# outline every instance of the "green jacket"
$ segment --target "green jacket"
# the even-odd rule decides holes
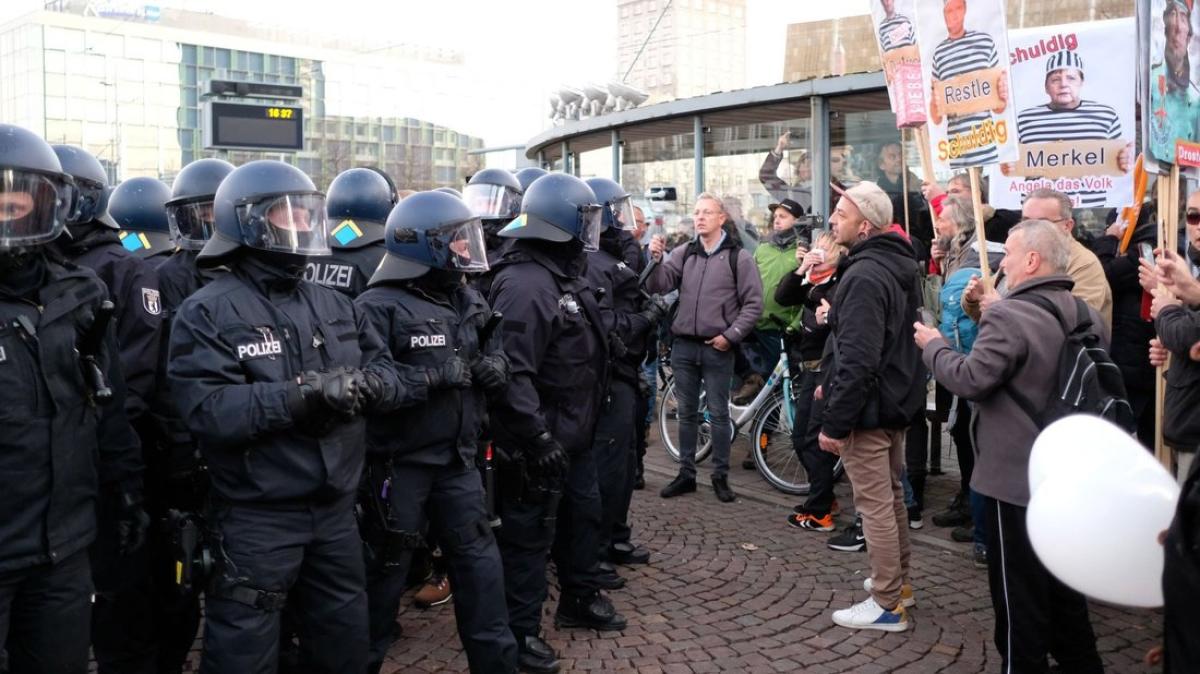
[[[756,325],[757,330],[779,330],[778,326],[770,320],[773,315],[791,326],[799,324],[801,307],[784,307],[774,300],[775,291],[781,281],[799,267],[795,255],[795,248],[791,246],[781,248],[765,239],[754,252],[754,259],[761,277],[763,292],[763,315]]]

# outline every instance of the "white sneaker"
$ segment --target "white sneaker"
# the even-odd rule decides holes
[[[907,631],[909,623],[905,609],[902,604],[893,611],[886,611],[878,605],[872,597],[849,608],[832,612],[832,620],[837,625],[854,629],[871,629],[892,632]]]
[[[901,587],[901,604],[906,608],[910,608],[915,606],[915,600],[912,585],[904,582]],[[873,584],[872,579],[869,577],[863,581],[863,589],[869,593],[872,591]]]

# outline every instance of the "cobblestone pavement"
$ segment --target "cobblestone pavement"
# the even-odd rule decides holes
[[[635,494],[632,514],[636,540],[654,552],[650,566],[621,568],[629,582],[624,590],[608,593],[630,624],[623,633],[602,637],[591,631],[554,629],[552,614],[558,600],[553,590],[542,621],[548,640],[559,651],[565,671],[715,672],[727,670],[749,672],[997,672],[1001,662],[992,641],[992,615],[985,570],[977,569],[966,556],[970,546],[951,542],[948,530],[933,527],[929,516],[950,501],[959,479],[952,456],[944,459],[946,474],[929,479],[925,528],[914,532],[912,566],[917,605],[910,615],[915,625],[906,633],[857,632],[832,625],[830,611],[863,599],[862,580],[868,572],[866,554],[833,552],[824,545],[827,534],[793,530],[784,521],[796,499],[775,491],[755,472],[737,468],[748,447],[743,440],[734,450],[731,483],[740,498],[733,504],[719,504],[707,484],[707,466],[701,465],[698,493],[662,501],[656,493],[676,472],[660,446],[652,446],[647,463],[647,489]],[[392,648],[384,672],[467,671],[454,626],[451,604],[421,612],[408,602],[400,618],[405,634]],[[1141,659],[1161,635],[1161,613],[1092,605],[1092,620],[1108,672],[1148,672]],[[850,511],[849,485],[838,486],[839,501]],[[853,515],[845,511],[840,519],[848,525]]]

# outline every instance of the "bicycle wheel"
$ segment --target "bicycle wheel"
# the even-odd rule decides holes
[[[793,420],[784,404],[783,395],[776,394],[765,403],[755,422],[752,453],[757,469],[772,486],[786,494],[803,495],[809,492],[810,484],[807,472],[794,450],[791,437]]]
[[[658,413],[660,430],[664,446],[674,462],[680,462],[680,452],[678,407],[675,394],[675,383],[672,379],[662,393]],[[706,419],[702,416],[697,441],[696,462],[700,463],[707,459],[712,450],[710,426]],[[705,396],[702,390],[700,397],[700,409],[705,409]]]

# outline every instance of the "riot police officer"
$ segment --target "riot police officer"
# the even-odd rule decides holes
[[[304,173],[280,161],[254,161],[237,168],[223,180],[214,198],[215,232],[198,256],[201,264],[225,263],[231,268],[185,301],[173,322],[168,375],[178,411],[198,441],[211,477],[209,522],[218,565],[206,596],[205,648],[201,668],[205,672],[274,672],[279,648],[279,610],[290,597],[298,605],[305,662],[313,672],[358,672],[366,668],[367,626],[363,556],[354,516],[354,498],[364,460],[365,425],[360,412],[388,410],[424,393],[434,378],[411,372],[402,377],[367,318],[345,296],[302,279],[306,256],[329,254],[324,199]]]
[[[336,290],[353,299],[363,292],[385,253],[383,237],[384,225],[395,203],[395,190],[381,172],[367,168],[353,168],[338,175],[330,184],[326,198],[327,213],[330,226],[331,256],[309,260],[305,275],[306,279]]]
[[[583,180],[564,174],[550,174],[535,181],[523,195],[521,215],[499,234],[513,240],[497,262],[491,293],[491,306],[504,316],[501,328],[504,349],[513,367],[506,394],[495,398],[489,415],[499,463],[500,538],[511,627],[519,645],[521,667],[532,672],[557,672],[556,654],[540,637],[541,606],[546,597],[546,553],[552,542],[561,590],[556,625],[620,631],[626,623],[599,589],[597,575],[600,517],[596,470],[591,444],[607,373],[606,333],[595,296],[584,278],[585,250],[596,248],[602,209]]]
[[[64,261],[47,245],[61,234],[73,205],[73,182],[50,146],[28,130],[0,123],[0,313],[0,469],[5,477],[0,503],[0,668],[10,673],[87,672],[93,589],[86,547],[98,538],[113,539],[113,545],[125,554],[139,547],[146,517],[140,508],[142,463],[138,443],[124,413],[124,386],[111,327],[105,317],[105,287],[93,272]],[[97,526],[97,500],[116,504],[115,529]],[[94,190],[75,201],[103,199]]]
[[[539,178],[549,174],[547,171],[539,167],[530,166],[521,169],[515,172],[514,176],[518,181],[522,193],[528,190],[531,184]]]
[[[166,202],[172,199],[172,190],[163,181],[148,177],[134,177],[121,182],[112,192],[109,198],[108,213],[121,229],[119,236],[124,247],[137,256],[150,262],[153,267],[161,265],[176,249],[167,215]]]
[[[601,554],[612,563],[641,564],[649,561],[649,551],[632,543],[628,518],[636,467],[636,430],[638,405],[641,365],[645,355],[649,333],[666,313],[666,304],[659,298],[644,298],[635,269],[626,258],[630,230],[634,225],[630,196],[617,182],[604,178],[591,178],[586,181],[603,207],[599,250],[588,253],[587,277],[593,288],[603,288],[600,304],[609,335],[611,376],[596,430],[593,448],[596,457],[602,507]]]
[[[490,350],[479,340],[491,311],[479,293],[465,283],[465,274],[488,269],[480,221],[462,201],[438,192],[423,192],[403,200],[387,218],[387,255],[371,279],[370,289],[355,301],[378,330],[398,363],[447,371],[445,381],[459,386],[431,392],[424,404],[368,419],[368,452],[376,458],[366,491],[373,501],[386,491],[386,500],[367,508],[385,513],[380,528],[384,544],[375,546],[380,569],[369,575],[368,595],[372,626],[371,671],[378,671],[389,645],[413,547],[422,540],[427,519],[448,561],[451,583],[460,590],[453,595],[459,631],[472,672],[516,672],[517,650],[508,622],[500,557],[484,506],[484,491],[474,465],[485,410],[484,391],[502,392],[508,380],[509,362],[495,341]]]
[[[485,241],[489,253],[497,252],[503,240],[498,237],[498,232],[519,214],[522,192],[520,183],[513,174],[506,170],[495,168],[486,168],[474,174],[465,189],[463,199],[480,220],[485,234]]]
[[[58,145],[53,148],[63,168],[79,184],[79,196],[58,245],[69,261],[94,271],[104,283],[115,306],[114,318],[122,368],[128,389],[124,401],[126,416],[138,435],[143,452],[156,444],[156,426],[150,412],[157,384],[163,309],[156,275],[151,263],[138,257],[122,244],[115,221],[106,210],[113,204],[108,194],[107,175],[97,159],[76,146]],[[156,657],[156,646],[148,636],[154,632],[148,585],[150,573],[148,551],[140,548],[135,554],[123,555],[111,538],[100,538],[91,550],[92,572],[97,591],[94,606],[93,646],[100,674],[151,669]],[[98,513],[101,529],[110,529],[123,514],[117,503],[109,500],[100,501]]]
[[[233,165],[220,159],[206,158],[191,162],[180,171],[172,184],[171,197],[165,204],[171,239],[178,250],[159,266],[157,270],[164,309],[172,315],[184,300],[214,278],[218,272],[212,267],[201,267],[196,263],[197,255],[212,235],[214,224],[214,198],[221,181],[235,169]]]
[[[462,193],[456,189],[449,187],[439,187],[432,191],[435,191],[445,193],[455,197],[455,198],[462,199]]]

